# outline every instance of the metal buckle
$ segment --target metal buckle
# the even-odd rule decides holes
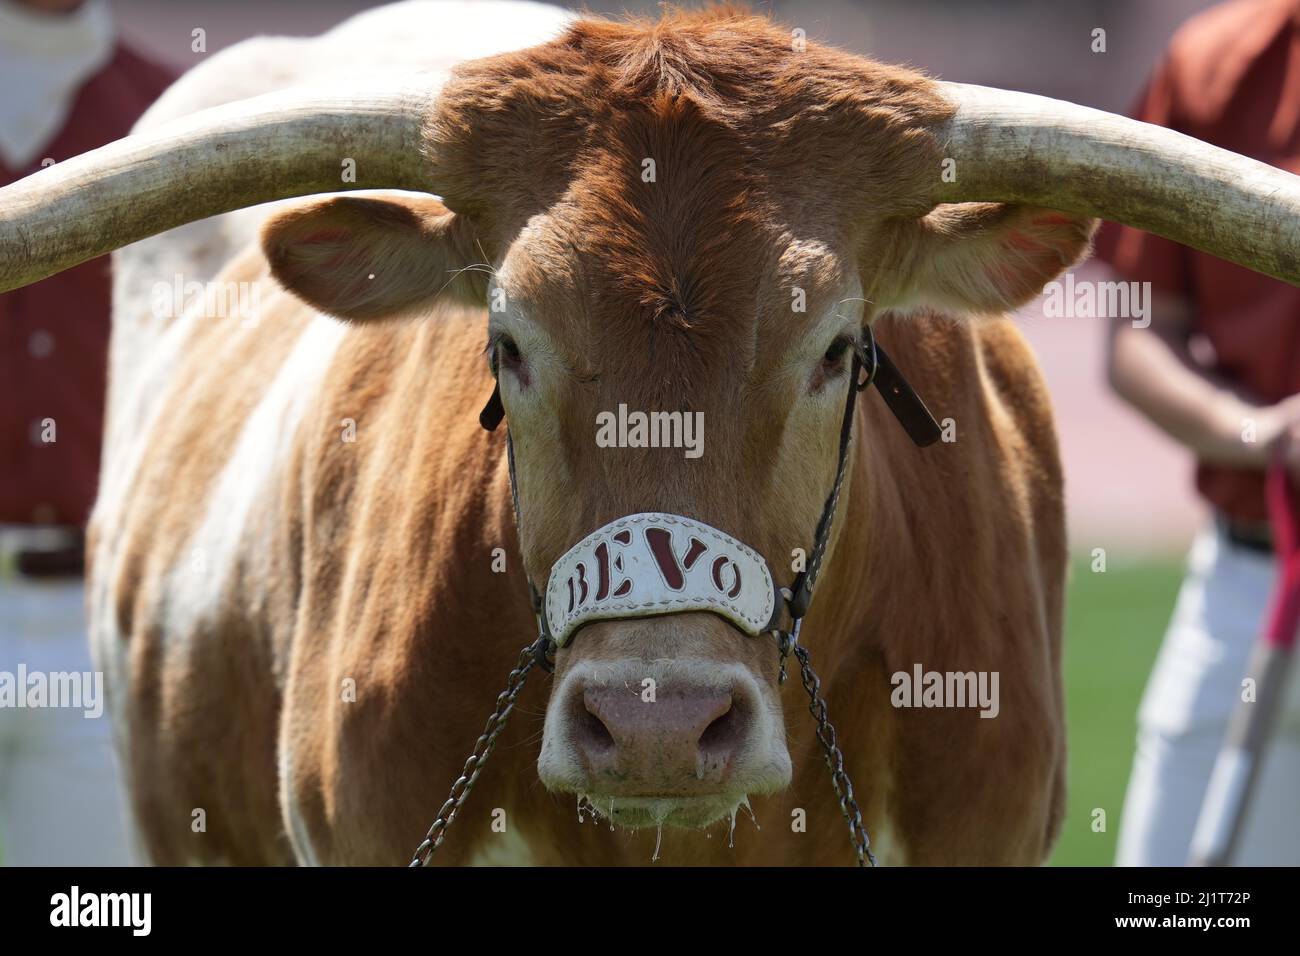
[[[554,672],[555,663],[552,656],[555,645],[548,635],[541,633],[532,646],[533,660],[545,672],[549,674]]]
[[[798,639],[801,628],[802,617],[794,618],[791,629],[787,631],[777,629],[773,631],[777,642],[779,657],[778,686],[784,685],[787,675],[787,660],[790,653],[798,644]]]
[[[854,386],[857,392],[862,392],[871,386],[874,382],[879,365],[876,343],[871,326],[867,325],[863,329],[865,338],[854,341],[853,348],[859,364],[868,373],[865,380],[859,380]]]

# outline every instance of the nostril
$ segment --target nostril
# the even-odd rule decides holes
[[[602,754],[615,749],[616,743],[608,728],[598,715],[592,711],[589,703],[585,702],[576,711],[573,731],[578,742],[587,753]]]
[[[709,724],[699,738],[698,746],[703,755],[711,757],[730,757],[739,749],[744,730],[744,716],[742,703],[733,699],[728,709]]]

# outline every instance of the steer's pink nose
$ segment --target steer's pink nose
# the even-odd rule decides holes
[[[714,790],[727,780],[752,724],[743,695],[734,695],[731,689],[673,682],[650,691],[638,685],[588,686],[572,696],[573,744],[590,778],[603,792],[661,796],[682,796]]]

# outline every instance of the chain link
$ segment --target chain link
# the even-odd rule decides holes
[[[510,672],[505,689],[497,698],[496,707],[465,764],[461,775],[452,786],[449,796],[423,840],[414,853],[409,867],[426,867],[432,855],[441,846],[447,831],[478,778],[492,751],[497,738],[504,728],[518,696],[532,667],[540,663],[544,666],[550,638],[540,637],[522,650],[517,666]]]
[[[809,709],[817,724],[816,735],[825,753],[825,758],[842,814],[849,828],[850,838],[859,866],[877,866],[877,861],[870,847],[870,841],[855,797],[852,783],[845,769],[842,752],[838,745],[836,730],[830,720],[826,703],[820,694],[821,682],[812,667],[808,650],[794,639],[797,634],[797,626],[794,635],[778,632],[778,637],[783,673],[786,655],[793,653],[799,663],[802,683],[810,701]]]

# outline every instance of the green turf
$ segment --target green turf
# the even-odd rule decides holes
[[[1053,865],[1103,866],[1112,864],[1126,784],[1134,751],[1137,707],[1173,605],[1184,567],[1178,558],[1122,562],[1112,557],[1104,573],[1093,572],[1088,561],[1077,560],[1072,569],[1067,611],[1065,667],[1069,745],[1069,802],[1062,834],[1051,861]],[[1094,808],[1105,809],[1105,832],[1094,832]]]

